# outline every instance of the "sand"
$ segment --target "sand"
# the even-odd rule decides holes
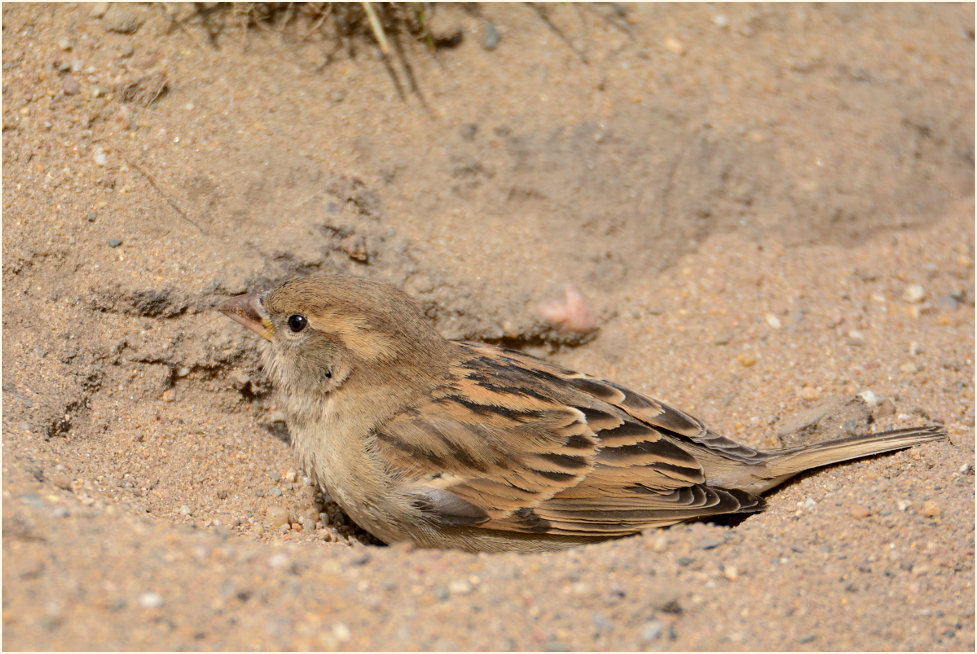
[[[401,38],[404,56],[381,60],[367,38],[336,50],[307,27],[243,29],[226,9],[198,15],[192,6],[3,5],[3,647],[10,650],[119,649],[974,650],[974,9],[970,5],[550,6],[539,12],[526,5],[438,6],[430,22],[442,48]],[[692,412],[723,434],[759,448],[934,421],[945,423],[950,440],[806,474],[767,496],[768,510],[735,523],[695,523],[560,553],[483,555],[374,545],[308,484],[292,458],[275,396],[256,359],[254,336],[212,310],[220,299],[314,270],[346,271],[392,282],[415,296],[443,335],[504,344],[632,387]],[[539,305],[561,298],[565,283],[580,289],[600,327],[589,339],[558,332],[543,317]],[[868,390],[880,399],[872,407],[854,397]]]

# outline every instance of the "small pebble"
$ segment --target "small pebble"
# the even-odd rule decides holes
[[[90,12],[90,16],[94,18],[102,18],[109,8],[109,3],[105,2],[96,2],[91,5]]]
[[[497,29],[492,22],[490,22],[485,24],[483,47],[487,50],[494,50],[499,44],[501,37]]]
[[[713,337],[713,343],[716,345],[725,345],[729,343],[731,339],[731,335],[727,334],[721,334]]]
[[[663,612],[677,615],[681,615],[684,611],[684,609],[676,598],[673,596],[664,595],[654,602],[654,607],[658,610]],[[702,597],[695,595],[689,600],[695,604],[701,603]]]
[[[449,592],[453,595],[466,595],[472,592],[473,589],[471,584],[465,580],[456,580],[451,582],[448,587]]]
[[[816,637],[815,634],[809,633],[803,635],[798,638],[798,642],[802,644],[810,643],[810,642],[814,641]]]
[[[568,591],[570,594],[576,597],[585,597],[591,594],[592,588],[590,585],[584,582],[574,582],[569,586]]]
[[[713,549],[723,544],[725,542],[720,539],[711,537],[707,537],[702,539],[699,543],[699,547],[704,550],[708,550]]]
[[[93,153],[93,158],[97,165],[103,166],[106,165],[108,160],[107,155],[102,146],[97,146]]]
[[[281,497],[282,493],[282,490],[276,487],[275,487],[268,491],[268,495],[270,495],[274,497]]]
[[[542,303],[538,305],[538,311],[549,324],[561,332],[574,332],[582,334],[587,334],[596,330],[598,326],[597,322],[586,300],[579,290],[571,284],[565,284],[563,288],[564,298],[560,300]]]
[[[925,299],[925,292],[922,286],[918,284],[914,284],[906,287],[901,298],[906,302],[912,304],[917,304],[921,302]]]
[[[735,581],[739,576],[738,571],[738,567],[729,565],[731,566],[725,566],[723,570],[723,575],[727,580],[731,581]]]
[[[651,620],[644,625],[641,630],[640,635],[641,640],[647,642],[654,641],[660,638],[664,631],[662,623],[657,620]]]
[[[233,387],[238,390],[244,390],[250,385],[251,381],[249,375],[242,371],[236,371],[231,377]]]
[[[755,356],[747,352],[743,352],[738,354],[736,358],[739,363],[745,367],[750,367],[756,364],[756,360]]]
[[[871,515],[871,511],[866,507],[862,505],[854,505],[849,510],[849,514],[851,517],[860,519],[868,517]]]
[[[892,415],[895,411],[894,405],[891,400],[884,396],[871,390],[867,390],[857,394],[866,404],[872,412],[872,416],[876,419]]]
[[[727,17],[721,14],[717,14],[712,18],[712,22],[718,27],[722,28],[728,26],[728,21]]]
[[[820,399],[821,395],[821,391],[817,388],[809,386],[805,386],[800,389],[798,394],[803,400],[808,401],[814,401]]]
[[[293,470],[289,470],[284,474],[283,479],[288,483],[294,483],[297,477],[297,473]]]
[[[288,509],[282,506],[277,505],[275,506],[270,506],[266,511],[266,520],[269,526],[273,528],[290,523]]]
[[[80,85],[76,79],[70,74],[63,77],[62,84],[63,90],[66,95],[77,95],[80,91]]]
[[[352,259],[359,262],[364,263],[369,260],[369,254],[367,241],[365,236],[361,234],[359,235],[354,234],[349,236],[342,242],[341,246],[344,252]]]
[[[267,564],[273,569],[278,570],[287,567],[290,563],[290,559],[283,552],[277,552],[268,559]]]
[[[672,36],[668,36],[663,42],[663,46],[667,51],[680,56],[686,52],[686,47],[680,40]]]
[[[123,3],[114,3],[103,13],[102,17],[106,30],[126,34],[131,34],[138,30],[143,21],[143,14],[141,9],[135,8]]]
[[[372,554],[368,551],[360,551],[354,558],[350,560],[350,565],[358,567],[365,565],[372,560]]]
[[[138,601],[142,607],[150,609],[156,609],[162,607],[164,600],[158,593],[152,591],[148,591],[141,594]]]
[[[973,468],[972,464],[968,463],[966,463],[959,468],[958,473],[959,474],[963,475],[969,473]]]
[[[916,341],[912,341],[909,345],[908,350],[910,355],[915,356],[921,353],[923,350],[920,344]]]
[[[923,503],[922,510],[922,514],[927,517],[934,518],[940,517],[941,513],[941,508],[934,500],[928,500]]]
[[[680,557],[677,561],[678,565],[682,567],[686,567],[693,563],[695,559],[688,557]]]
[[[904,373],[911,374],[918,372],[919,369],[916,364],[910,362],[906,362],[899,367],[900,371]]]
[[[907,500],[901,499],[896,502],[897,509],[902,512],[904,512],[911,506],[911,502]]]
[[[864,336],[861,331],[854,330],[848,331],[848,337],[847,344],[855,346],[860,346],[865,345],[866,341]]]
[[[179,514],[183,516],[190,516],[191,514],[191,509],[186,505],[182,505],[179,509]]]
[[[70,513],[68,509],[64,507],[59,506],[53,508],[50,513],[50,516],[54,518],[65,518],[70,516]]]
[[[87,218],[86,216],[88,222],[93,222],[96,220],[97,216],[96,212],[92,211],[91,211],[87,214]]]
[[[765,320],[770,327],[776,329],[781,329],[781,321],[772,313],[767,313],[765,316]]]
[[[937,300],[937,305],[941,308],[952,310],[956,310],[959,305],[959,301],[953,296],[948,294],[940,296]]]
[[[61,471],[57,471],[50,477],[55,486],[61,489],[71,491],[72,489],[72,480],[68,475]]]
[[[333,636],[341,643],[345,643],[351,641],[352,635],[348,626],[341,622],[334,625],[333,624],[332,631]]]
[[[669,543],[667,536],[663,534],[658,534],[653,537],[651,544],[651,548],[656,552],[663,552],[668,549]]]
[[[117,247],[121,245],[123,241],[120,239],[108,239],[106,242],[108,246],[113,248]]]

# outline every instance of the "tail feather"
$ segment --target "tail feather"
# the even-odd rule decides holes
[[[827,465],[906,448],[925,442],[947,439],[947,433],[944,426],[935,424],[916,427],[904,428],[873,434],[861,435],[828,441],[811,445],[768,452],[769,457],[765,463],[765,476],[769,479],[768,489],[803,471]]]

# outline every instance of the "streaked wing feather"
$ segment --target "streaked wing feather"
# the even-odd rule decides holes
[[[450,383],[438,389],[427,402],[387,423],[376,435],[376,444],[393,472],[417,488],[418,505],[433,522],[516,532],[599,538],[632,534],[651,526],[662,526],[699,516],[759,510],[760,500],[746,492],[709,487],[696,457],[678,443],[686,441],[735,459],[750,460],[759,454],[716,435],[691,416],[618,385],[560,368],[514,351],[475,344],[462,344],[469,354],[456,365]]]
[[[757,463],[763,460],[764,453],[726,438],[710,430],[699,420],[678,409],[653,398],[641,395],[616,383],[592,377],[579,372],[571,371],[513,350],[476,344],[465,344],[473,350],[489,353],[493,350],[504,352],[503,360],[536,372],[547,378],[555,379],[575,387],[594,397],[623,411],[638,421],[696,446],[714,451],[721,456],[746,463]],[[606,436],[603,432],[600,438],[603,442]],[[600,425],[599,429],[606,429],[605,425]]]

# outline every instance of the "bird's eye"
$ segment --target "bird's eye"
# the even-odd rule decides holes
[[[301,332],[307,325],[307,319],[303,315],[297,314],[293,314],[287,317],[287,325],[292,332]]]

